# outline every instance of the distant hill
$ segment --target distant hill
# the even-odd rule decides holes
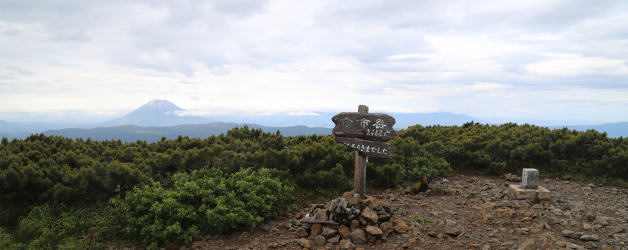
[[[585,131],[591,129],[601,132],[606,132],[608,137],[616,137],[614,138],[621,137],[628,138],[628,122],[619,122],[617,123],[608,123],[596,125],[578,125],[558,126],[550,127],[555,129],[559,128],[566,127],[573,130],[581,131]]]
[[[48,130],[54,129],[58,129],[69,126],[66,124],[58,124],[43,122],[27,122],[25,123],[11,122],[0,120],[0,137],[6,137],[10,139],[15,138],[24,138],[31,134],[38,133]]]
[[[47,131],[43,134],[50,135],[55,135],[73,138],[81,138],[85,139],[90,138],[93,140],[115,140],[119,139],[124,142],[133,142],[139,140],[144,140],[148,142],[153,142],[158,141],[163,137],[169,139],[173,139],[180,135],[196,138],[205,138],[214,135],[222,134],[235,127],[243,127],[245,124],[214,122],[215,123],[195,124],[191,124],[162,127],[143,127],[132,125],[126,125],[110,127],[101,127],[89,129],[73,128]],[[261,129],[266,132],[275,133],[278,129],[282,135],[286,136],[309,135],[317,134],[322,135],[327,135],[332,133],[330,128],[300,126],[282,127],[269,127],[253,124],[246,124],[249,128]]]
[[[179,134],[198,137],[205,137],[209,135],[224,133],[229,129],[242,124],[249,124],[253,127],[276,131],[278,129],[285,135],[289,136],[307,134],[329,134],[334,125],[331,119],[337,112],[305,112],[277,113],[269,115],[212,115],[212,117],[194,116],[185,115],[186,110],[167,100],[153,100],[125,115],[105,122],[86,124],[31,122],[27,123],[0,121],[0,136],[5,136],[9,138],[24,138],[29,135],[43,132],[61,134],[71,137],[79,137],[97,139],[121,139],[134,141],[138,138],[146,138],[146,140],[159,139],[163,136],[175,136]],[[479,121],[471,116],[444,112],[442,113],[389,113],[397,120],[395,129],[404,129],[409,126],[418,124],[425,125],[459,125],[472,120]],[[199,124],[202,128],[196,130],[195,124]],[[172,129],[182,129],[181,131],[172,131]],[[164,129],[169,126],[171,129]],[[71,118],[76,120],[76,116]]]
[[[339,112],[332,113],[326,112],[314,112],[302,114],[276,114],[260,116],[217,115],[212,117],[217,120],[234,122],[239,123],[249,123],[262,124],[268,126],[281,126],[304,125],[320,127],[333,127],[334,125],[331,118]],[[482,122],[476,118],[467,115],[443,112],[437,113],[387,113],[396,119],[396,124],[393,126],[397,129],[403,129],[418,124],[426,126],[431,125],[461,125],[470,121]]]
[[[15,133],[24,132],[24,125],[19,123],[9,122],[1,120],[0,121],[0,131],[3,133],[9,134],[10,133]]]
[[[145,140],[150,141],[159,140],[162,136],[173,138],[180,134],[192,137],[205,137],[223,133],[236,126],[247,124],[251,127],[262,129],[269,132],[274,132],[278,129],[286,136],[317,134],[330,134],[334,125],[330,118],[340,112],[303,112],[277,113],[269,115],[213,115],[209,117],[185,115],[186,110],[166,100],[152,100],[133,111],[123,116],[104,122],[93,124],[80,124],[37,122],[10,122],[0,120],[0,136],[5,136],[9,138],[23,138],[31,134],[43,132],[71,137],[91,138],[96,140],[119,139],[126,141]],[[434,125],[441,125],[445,126],[460,125],[472,121],[483,123],[486,122],[468,115],[445,112],[436,113],[388,113],[396,119],[395,129],[399,130],[418,124],[425,126]],[[621,122],[596,125],[568,125],[567,128],[582,131],[592,129],[602,132],[606,132],[609,137],[628,137],[628,122]],[[559,129],[564,126],[553,126],[552,129]]]
[[[467,122],[473,121],[478,122],[483,122],[478,119],[467,115],[462,114],[458,114],[447,112],[440,112],[436,113],[392,113],[391,115],[396,119],[396,123],[394,127],[397,129],[405,129],[409,126],[417,125],[417,124],[425,126],[434,125],[441,125],[445,126],[458,125],[462,125]]]
[[[125,125],[150,126],[169,126],[185,124],[194,124],[211,122],[213,120],[208,118],[199,116],[188,116],[183,114],[185,110],[166,100],[152,100],[139,108],[121,117],[97,124],[98,127],[103,127]]]

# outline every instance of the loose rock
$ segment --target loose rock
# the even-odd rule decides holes
[[[394,226],[394,230],[399,233],[403,233],[407,232],[408,228],[407,224],[402,220],[400,219],[396,220],[395,219]]]
[[[355,248],[355,246],[352,242],[351,240],[345,239],[343,240],[341,240],[339,245],[340,249],[350,249]]]
[[[316,247],[320,247],[325,245],[327,241],[326,240],[324,236],[320,235],[319,235],[315,237],[314,236],[313,242],[314,240],[314,244]]]
[[[306,229],[307,228],[301,227],[298,229],[297,229],[296,233],[295,233],[297,237],[301,238],[309,236],[308,235],[308,233]]]
[[[353,243],[358,244],[363,244],[367,243],[366,233],[362,230],[362,229],[358,228],[352,232],[351,235],[351,239]]]
[[[311,249],[311,244],[309,240],[302,238],[298,239],[296,241],[301,247],[309,249],[310,247]]]
[[[310,235],[311,239],[312,238],[319,235],[322,231],[322,225],[320,224],[313,224],[311,228]]]
[[[322,232],[322,234],[326,239],[329,238],[336,236],[338,233],[338,231],[327,227],[325,227]]]
[[[367,207],[364,208],[361,213],[361,216],[366,219],[371,223],[375,224],[378,222],[378,218],[377,214],[374,210],[367,206]]]
[[[598,241],[600,240],[598,236],[596,235],[591,235],[585,234],[580,237],[580,240],[587,241]]]
[[[564,230],[561,232],[563,236],[574,239],[579,239],[582,234],[583,233],[577,233],[571,230]]]
[[[461,234],[462,230],[459,228],[448,228],[445,230],[445,234],[449,235],[453,237],[456,237]]]
[[[352,220],[351,222],[350,229],[352,232],[359,228],[360,226],[360,224],[358,220]]]
[[[337,235],[328,239],[327,240],[328,243],[338,243],[340,240],[340,235]]]
[[[327,211],[325,208],[320,208],[322,209],[317,209],[315,212],[315,216],[316,220],[326,221],[328,220]]]
[[[606,216],[599,216],[595,219],[594,223],[597,224],[604,226],[608,226],[611,222],[612,221],[614,221],[614,219]]]
[[[338,230],[338,232],[342,238],[343,239],[350,239],[351,232],[347,226],[343,225],[341,225]]]
[[[529,239],[520,244],[518,248],[516,249],[521,250],[535,250],[537,249],[535,239],[531,238],[532,239]]]
[[[383,235],[383,231],[378,227],[377,226],[373,226],[369,225],[368,227],[367,225],[366,231],[368,234],[373,235],[378,237]]]
[[[393,230],[393,226],[391,222],[387,221],[380,224],[380,228],[383,232],[385,236],[388,236]]]

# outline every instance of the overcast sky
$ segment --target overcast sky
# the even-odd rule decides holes
[[[69,111],[92,114],[121,114],[154,99],[167,99],[196,114],[241,112],[260,113],[280,112],[355,111],[359,103],[369,105],[371,110],[385,112],[455,112],[489,120],[534,121],[540,123],[602,123],[628,120],[628,1],[294,1],[12,1],[0,0],[0,115],[15,112],[48,112]]]

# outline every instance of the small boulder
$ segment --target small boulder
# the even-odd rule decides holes
[[[564,236],[568,238],[577,239],[579,239],[582,234],[583,233],[578,233],[571,230],[564,230],[560,233]]]
[[[385,236],[388,236],[393,230],[393,226],[391,222],[389,221],[388,221],[380,224],[380,228],[383,232]]]
[[[407,224],[402,220],[400,219],[396,219],[393,225],[394,226],[394,230],[399,233],[403,233],[407,232],[408,228]]]
[[[353,196],[352,192],[345,192],[342,196],[343,199],[350,201],[353,197]]]
[[[385,212],[381,213],[378,213],[378,223],[382,223],[390,220],[391,219],[391,215]]]
[[[445,234],[450,235],[448,236],[456,237],[462,233],[462,230],[458,228],[448,228],[446,229],[445,230]]]
[[[597,235],[593,235],[585,234],[580,237],[580,240],[585,241],[599,241],[600,239]]]
[[[308,249],[311,248],[311,244],[310,241],[304,238],[301,238],[296,240],[297,244],[304,248]]]
[[[327,210],[323,208],[324,209],[319,209],[315,210],[315,216],[316,220],[326,221],[328,220],[327,211]]]
[[[360,224],[358,220],[352,220],[351,222],[350,229],[352,232],[359,228]]]
[[[358,204],[362,202],[362,198],[361,198],[360,194],[353,194],[353,196],[351,200],[351,203],[354,204]]]
[[[384,234],[383,233],[383,232],[379,227],[370,225],[366,227],[366,232],[371,235],[377,236],[378,237]]]
[[[615,227],[611,227],[610,226],[609,231],[611,235],[614,234],[624,233],[628,227],[618,226],[613,226]]]
[[[501,208],[502,207],[511,207],[513,206],[511,201],[507,200],[505,200],[498,202],[496,205],[496,206]]]
[[[375,224],[378,222],[378,218],[377,214],[374,210],[367,206],[367,207],[364,208],[361,213],[361,216],[371,223]]]
[[[310,237],[314,237],[318,235],[322,232],[322,225],[320,224],[313,224],[311,228],[310,235]]]
[[[520,182],[521,181],[521,177],[518,176],[513,174],[507,173],[504,177],[506,181],[516,182]]]
[[[446,219],[445,222],[446,226],[455,226],[457,224],[454,220],[448,219]]]
[[[391,209],[390,208],[390,204],[389,204],[385,202],[381,201],[380,204],[384,210],[385,212],[390,213]]]
[[[351,249],[355,248],[355,246],[352,242],[352,241],[348,239],[343,239],[345,240],[341,240],[339,245],[340,249]]]
[[[322,232],[322,235],[327,239],[336,236],[338,233],[338,231],[327,227],[325,227]]]
[[[523,242],[519,245],[517,249],[520,250],[535,250],[537,249],[536,242],[534,238],[531,238]]]
[[[308,235],[308,233],[306,228],[302,227],[300,227],[295,233],[297,237],[301,238],[309,236]]]
[[[362,229],[358,228],[352,232],[351,235],[351,239],[353,243],[358,244],[363,244],[367,243],[366,233],[362,230]]]
[[[587,222],[584,222],[582,225],[583,229],[586,230],[591,230],[592,228],[592,224]]]
[[[332,243],[334,244],[339,242],[340,240],[340,235],[337,235],[328,239],[327,240],[328,243]]]
[[[327,241],[326,240],[324,236],[320,235],[319,235],[315,237],[314,236],[313,242],[314,240],[314,245],[317,247],[321,247],[325,245]]]
[[[338,232],[342,238],[343,239],[350,239],[351,232],[347,226],[343,225],[341,225],[338,230]]]
[[[359,224],[362,227],[366,227],[364,226],[368,225],[368,222],[366,218],[365,220],[365,218],[361,216],[358,218]]]
[[[597,216],[594,221],[595,224],[598,224],[603,226],[607,226],[611,224],[611,222],[614,222],[614,219],[610,217],[602,216]]]
[[[431,237],[435,237],[434,238],[438,237],[439,232],[438,234],[438,232],[434,230],[431,230],[427,232],[427,235]]]

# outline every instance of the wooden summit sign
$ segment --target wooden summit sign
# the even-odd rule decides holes
[[[355,163],[354,186],[354,193],[359,194],[365,198],[366,163],[368,160],[368,156],[386,158],[392,158],[392,148],[391,144],[385,142],[395,137],[396,134],[393,128],[396,120],[392,117],[385,114],[369,114],[367,105],[359,105],[358,112],[342,112],[331,118],[335,125],[333,132],[337,141],[355,149],[356,158]]]
[[[395,121],[394,117],[384,114],[368,114],[368,106],[360,105],[358,110],[363,112],[343,112],[336,115],[331,119],[335,124],[333,131],[337,141],[355,149],[366,155],[375,157],[392,158],[392,148],[390,144],[384,142],[393,138],[396,134],[393,128]]]
[[[361,138],[366,140],[383,141],[387,141],[393,138],[396,134],[393,128],[395,121],[394,117],[384,114],[375,114],[351,112],[343,112],[336,115],[331,119],[336,125],[332,132],[337,136],[342,137],[348,137]]]

